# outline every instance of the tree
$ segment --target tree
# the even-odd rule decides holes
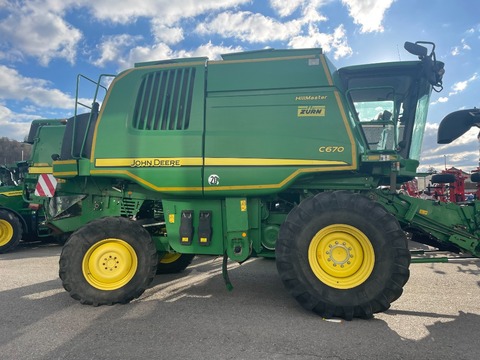
[[[0,164],[13,164],[19,161],[29,159],[31,154],[31,145],[29,144],[10,139],[6,137],[0,137]]]

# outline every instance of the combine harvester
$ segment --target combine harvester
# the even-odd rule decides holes
[[[224,256],[224,276],[228,284],[227,259],[241,263],[251,257],[275,257],[279,274],[288,291],[306,308],[326,317],[367,318],[387,309],[400,296],[409,276],[410,255],[405,230],[427,236],[479,257],[479,202],[468,206],[431,202],[396,193],[395,189],[416,176],[431,90],[441,90],[444,64],[436,60],[433,42],[405,43],[406,50],[420,59],[415,61],[371,64],[336,69],[319,49],[257,51],[223,55],[221,61],[193,58],[139,63],[114,78],[99,110],[96,95],[91,110],[68,121],[61,152],[54,155],[53,173],[60,181],[53,197],[32,199],[45,207],[48,225],[58,231],[73,232],[60,256],[60,275],[65,289],[81,303],[96,305],[126,303],[142,294],[157,272],[184,270],[196,254]],[[33,195],[33,186],[25,190]]]
[[[21,240],[26,241],[35,241],[50,238],[52,234],[52,230],[41,224],[44,219],[43,210],[34,205],[33,206],[22,196],[25,184],[36,184],[40,175],[52,172],[51,153],[59,151],[63,137],[65,126],[65,120],[33,120],[26,142],[32,145],[32,154],[30,160],[20,162],[13,166],[0,168],[0,173],[2,180],[0,190],[0,254],[16,248]]]

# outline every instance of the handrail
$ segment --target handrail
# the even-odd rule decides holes
[[[78,74],[76,83],[75,104],[74,116],[73,120],[74,122],[74,126],[73,130],[72,137],[71,155],[73,159],[79,159],[83,157],[85,147],[87,140],[90,127],[93,119],[98,115],[100,106],[97,100],[99,95],[99,91],[102,90],[105,92],[105,96],[108,91],[107,87],[101,84],[102,78],[110,77],[114,77],[117,75],[109,74],[101,74],[98,79],[98,82],[82,74]],[[74,154],[75,145],[75,138],[77,135],[77,118],[79,109],[79,105],[86,108],[90,110],[90,115],[86,127],[78,155]],[[79,94],[80,84],[82,79],[83,79],[95,85],[95,90],[94,95],[91,106],[85,104],[79,100]]]

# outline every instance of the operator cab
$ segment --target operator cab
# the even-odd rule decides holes
[[[435,60],[434,43],[424,43],[433,46],[429,55],[427,49],[418,42],[414,44],[406,42],[405,50],[420,57],[420,61],[386,63],[346,67],[339,70],[339,75],[345,88],[353,120],[358,125],[358,129],[364,140],[364,154],[388,154],[399,155],[404,159],[419,160],[428,107],[432,86],[437,91],[441,90],[444,64]]]

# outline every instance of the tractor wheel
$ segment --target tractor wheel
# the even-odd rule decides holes
[[[8,211],[4,210],[0,210],[0,253],[4,253],[13,249],[18,245],[22,237],[23,230],[20,221],[17,216]]]
[[[129,219],[118,217],[110,217],[92,221],[72,234],[62,249],[59,274],[65,289],[69,292],[70,296],[84,304],[93,305],[109,305],[117,303],[127,303],[142,294],[154,278],[158,260],[156,249],[149,233],[142,227]]]
[[[440,184],[447,183],[445,184],[453,183],[456,181],[455,176],[454,174],[434,174],[436,175],[432,175],[431,182]]]
[[[325,318],[338,317],[350,320],[354,317],[371,318],[374,313],[387,310],[392,302],[402,294],[403,288],[409,277],[410,254],[407,246],[406,235],[402,230],[397,220],[379,204],[362,195],[344,191],[321,193],[302,202],[290,212],[281,228],[276,247],[276,258],[277,268],[284,285],[303,307],[313,311]]]
[[[476,172],[472,174],[471,175],[471,180],[472,182],[476,182],[476,183],[480,182],[480,172]]]
[[[195,256],[194,254],[167,253],[161,257],[158,262],[157,267],[156,274],[161,274],[178,273],[186,269],[190,265],[192,261]]]

